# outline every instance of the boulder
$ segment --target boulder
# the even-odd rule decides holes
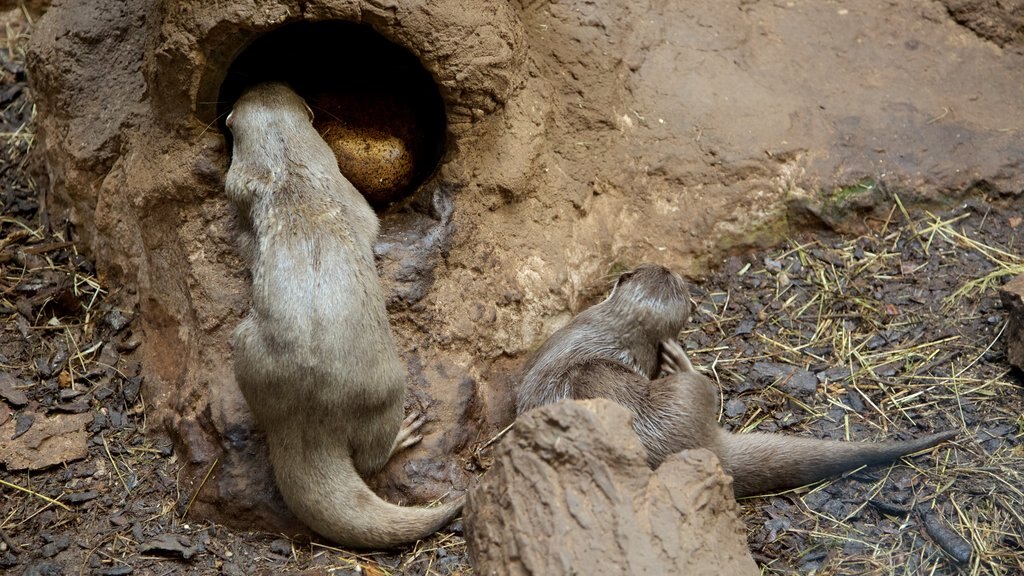
[[[523,414],[494,450],[493,465],[470,491],[464,515],[468,548],[477,573],[488,575],[527,574],[759,574],[758,569],[746,548],[745,530],[739,518],[731,480],[722,470],[714,454],[702,448],[672,455],[654,472],[646,465],[646,452],[632,430],[629,410],[609,400],[578,401],[564,401]]]

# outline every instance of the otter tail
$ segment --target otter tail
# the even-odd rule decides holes
[[[386,502],[373,492],[358,473],[347,454],[342,457],[326,458],[324,454],[316,454],[305,462],[303,466],[274,466],[277,482],[285,501],[296,516],[314,531],[340,545],[348,547],[380,549],[394,548],[427,537],[441,529],[462,512],[464,497],[436,507],[403,507]]]
[[[877,443],[822,440],[763,433],[731,434],[722,430],[722,466],[733,476],[735,497],[748,496],[801,486],[860,467],[889,463],[904,455],[932,447],[957,435],[957,431],[947,431],[908,441],[882,442]]]

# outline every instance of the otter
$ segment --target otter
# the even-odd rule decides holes
[[[707,448],[717,455],[725,471],[732,476],[735,496],[744,497],[801,486],[863,466],[888,463],[904,455],[929,448],[957,435],[957,431],[946,431],[909,441],[872,443],[811,439],[765,433],[730,433],[717,423],[717,388],[710,379],[695,370],[676,338],[691,313],[687,286],[681,277],[661,266],[644,265],[619,277],[607,299],[577,315],[569,324],[554,333],[527,362],[517,396],[517,414],[563,399],[609,398],[628,408],[633,414],[633,428],[647,452],[649,466],[656,469],[668,455],[686,449]],[[662,369],[667,376],[657,378]]]
[[[241,251],[251,270],[253,307],[234,332],[232,340],[236,380],[259,425],[266,434],[275,480],[288,507],[312,530],[340,545],[363,548],[390,548],[419,540],[441,529],[462,511],[463,498],[435,508],[397,506],[383,500],[370,490],[363,478],[380,470],[393,454],[419,441],[423,418],[413,415],[403,420],[406,372],[396,352],[372,251],[380,222],[364,198],[340,172],[334,154],[312,126],[312,114],[302,98],[284,84],[270,83],[251,87],[238,99],[225,122],[233,137],[232,159],[225,181],[226,196],[238,207]]]

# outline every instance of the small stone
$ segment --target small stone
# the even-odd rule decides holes
[[[845,366],[836,366],[816,373],[815,375],[819,383],[833,382],[837,382],[845,380],[849,378],[851,374],[849,367]]]
[[[193,556],[195,551],[188,539],[183,536],[167,533],[163,533],[140,545],[139,550],[139,554],[154,554],[166,556],[177,556],[187,560]]]
[[[127,379],[122,385],[122,394],[127,406],[131,406],[138,400],[139,394],[143,380],[143,376],[136,376]]]
[[[23,576],[61,576],[65,573],[63,567],[53,562],[45,561],[39,561],[28,566],[23,573]]]
[[[66,389],[61,389],[58,393],[58,400],[62,402],[67,402],[83,394],[83,391],[68,388]]]
[[[68,536],[64,535],[56,538],[42,547],[40,553],[45,558],[51,558],[57,554],[68,548],[70,544],[70,540]]]
[[[131,566],[125,565],[102,569],[97,571],[96,573],[101,576],[124,576],[132,573],[133,569]]]
[[[24,412],[15,416],[15,422],[14,433],[12,437],[12,440],[16,439],[26,433],[33,425],[36,419],[34,414]]]
[[[752,370],[763,378],[776,384],[784,391],[797,394],[808,394],[817,391],[818,379],[813,373],[795,366],[781,363],[769,362],[756,362]]]
[[[746,412],[746,405],[742,400],[733,398],[726,402],[725,407],[725,414],[729,417],[737,417]]]
[[[744,320],[739,324],[734,332],[734,335],[744,335],[752,333],[755,326],[756,326],[756,322],[752,320]]]
[[[271,542],[270,547],[271,552],[286,557],[292,557],[292,549],[291,542],[286,539],[277,539]]]
[[[785,271],[778,272],[777,279],[778,285],[780,289],[784,289],[788,287],[792,282],[789,276]]]
[[[116,333],[122,330],[131,322],[132,318],[128,315],[118,309],[113,309],[104,316],[104,322]]]
[[[87,491],[83,492],[79,492],[66,495],[62,500],[71,504],[79,504],[96,498],[99,494],[95,491]]]
[[[28,402],[28,398],[23,390],[17,388],[23,383],[7,373],[0,373],[0,396],[9,404],[16,409],[25,406]]]

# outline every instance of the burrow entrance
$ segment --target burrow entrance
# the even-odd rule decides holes
[[[285,81],[305,98],[314,113],[314,125],[335,152],[342,172],[367,198],[374,207],[380,208],[412,194],[435,169],[443,153],[446,128],[445,106],[435,82],[416,57],[404,48],[389,41],[368,26],[341,21],[292,23],[261,36],[239,55],[231,65],[220,88],[217,111],[222,130],[231,138],[222,121],[232,105],[246,87],[264,81]]]

